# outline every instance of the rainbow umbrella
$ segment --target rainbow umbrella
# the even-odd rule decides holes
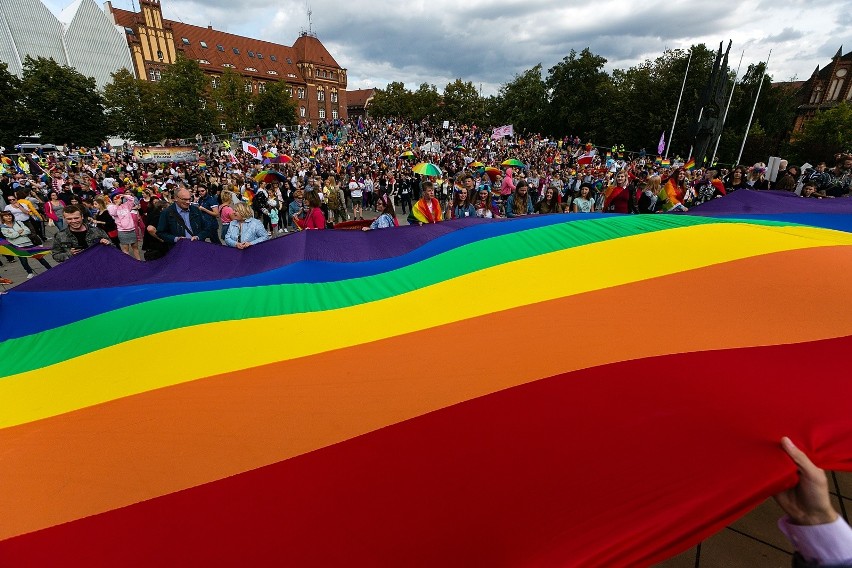
[[[253,179],[261,183],[279,183],[287,181],[286,176],[279,172],[274,170],[264,170],[255,175]]]
[[[442,173],[441,169],[436,165],[432,163],[426,162],[421,162],[413,167],[412,171],[421,175],[429,176],[434,177],[440,177]]]
[[[407,150],[399,155],[400,158],[410,158],[414,157],[414,153],[410,150]]]
[[[519,160],[515,159],[507,159],[501,163],[502,166],[523,167],[525,167],[525,164]]]
[[[263,153],[263,156],[266,158],[274,158],[278,155],[274,152],[270,151],[267,151]]]
[[[502,173],[500,169],[495,167],[486,167],[485,172],[491,180],[492,182],[496,179],[497,175],[501,175]]]
[[[467,149],[462,145],[458,145],[453,148],[456,150],[463,151]]]
[[[285,154],[281,154],[273,158],[271,158],[271,163],[280,164],[286,164],[292,162],[292,157],[289,157],[291,156]]]
[[[475,168],[483,168],[485,167],[484,163],[477,161],[470,163],[470,167]]]

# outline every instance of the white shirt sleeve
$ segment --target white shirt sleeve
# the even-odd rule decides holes
[[[778,527],[807,561],[823,565],[833,565],[852,566],[852,528],[839,516],[834,522],[818,525],[796,525],[792,523],[789,517],[785,516],[779,520]]]

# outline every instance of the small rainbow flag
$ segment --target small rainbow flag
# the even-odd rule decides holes
[[[671,167],[671,160],[667,159],[663,159],[661,163],[662,167],[667,168]]]
[[[685,169],[691,171],[695,168],[696,163],[694,158],[689,158],[689,159],[685,164]]]
[[[660,165],[662,165],[662,157],[658,156],[657,157],[655,160],[655,164],[659,166]]]
[[[28,258],[41,258],[51,252],[51,248],[41,247],[18,247],[10,243],[6,240],[0,240],[0,255]]]

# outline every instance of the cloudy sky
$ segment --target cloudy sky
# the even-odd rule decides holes
[[[392,81],[402,81],[411,89],[426,81],[441,89],[456,77],[471,81],[489,95],[515,75],[541,62],[545,72],[574,49],[579,51],[586,47],[608,59],[607,69],[624,68],[661,54],[665,48],[687,48],[694,43],[705,43],[712,49],[732,38],[731,65],[735,67],[744,49],[743,67],[765,59],[772,48],[769,72],[774,80],[807,79],[816,65],[826,65],[842,43],[846,52],[852,50],[852,14],[848,0],[826,0],[818,5],[811,0],[718,0],[714,2],[649,0],[640,3],[624,0],[558,2],[554,0],[410,0],[406,2],[375,0],[344,2],[325,0],[161,0],[166,18],[204,26],[211,23],[216,29],[290,45],[308,25],[307,10],[312,9],[312,28],[341,66],[349,70],[349,89],[381,87]],[[56,13],[67,4],[67,0],[45,0]],[[131,9],[131,0],[112,0],[116,7]]]

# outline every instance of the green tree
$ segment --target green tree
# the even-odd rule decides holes
[[[501,87],[497,96],[486,105],[489,109],[488,113],[493,121],[505,124],[513,124],[517,131],[543,132],[548,122],[549,100],[547,88],[542,76],[542,66],[539,64],[521,74],[515,76],[513,80]]]
[[[159,85],[162,116],[165,124],[164,133],[166,138],[191,138],[199,133],[203,134],[212,131],[216,112],[209,95],[209,82],[197,62],[179,55],[177,61],[164,71]]]
[[[396,117],[410,117],[412,106],[412,94],[405,86],[402,82],[392,82],[384,89],[377,89],[371,102],[370,109],[370,115],[381,118]]]
[[[591,52],[588,47],[578,54],[574,49],[564,59],[549,70],[546,84],[551,93],[550,102],[550,126],[549,133],[559,135],[575,133],[596,138],[601,137],[604,133],[600,132],[601,116],[605,108],[607,89],[610,83],[610,77],[603,69],[606,59]]]
[[[297,124],[297,109],[296,104],[291,95],[290,87],[283,82],[266,83],[265,91],[259,93],[256,99],[253,116],[253,122],[265,128],[276,124],[287,125]]]
[[[43,142],[58,143],[72,142],[89,146],[98,144],[108,135],[102,97],[97,88],[94,78],[84,76],[71,67],[60,65],[51,59],[27,57],[24,62],[21,86],[21,128],[29,134],[39,133]]]
[[[428,119],[432,122],[437,119],[440,108],[441,97],[437,90],[436,86],[426,83],[422,83],[417,90],[412,93],[410,97],[410,118],[416,121],[420,121],[424,119]]]
[[[440,114],[444,120],[448,120],[462,124],[482,124],[485,117],[484,101],[471,81],[465,82],[459,78],[447,85],[444,90],[443,97],[443,108]]]
[[[146,112],[149,107],[151,92],[142,85],[143,81],[137,80],[126,68],[112,73],[112,80],[104,88],[104,101],[105,113],[108,131],[111,134],[141,142],[156,140],[158,133],[149,127]],[[156,86],[155,82],[150,84]]]
[[[852,151],[852,105],[844,101],[832,109],[819,112],[811,119],[806,122],[801,132],[795,134],[789,148],[788,156],[792,163],[799,164],[807,162],[814,164],[823,161],[833,165],[835,153]]]
[[[0,62],[0,144],[10,149],[17,143],[19,136],[23,133],[20,127],[19,118],[18,98],[20,97],[20,81],[18,77],[9,72],[7,64]]]
[[[253,97],[251,92],[246,89],[246,80],[231,69],[226,69],[219,79],[217,88],[211,90],[211,97],[215,105],[220,122],[224,122],[226,130],[230,132],[238,131],[245,127],[250,125],[253,113],[249,111],[249,105],[253,104]]]

